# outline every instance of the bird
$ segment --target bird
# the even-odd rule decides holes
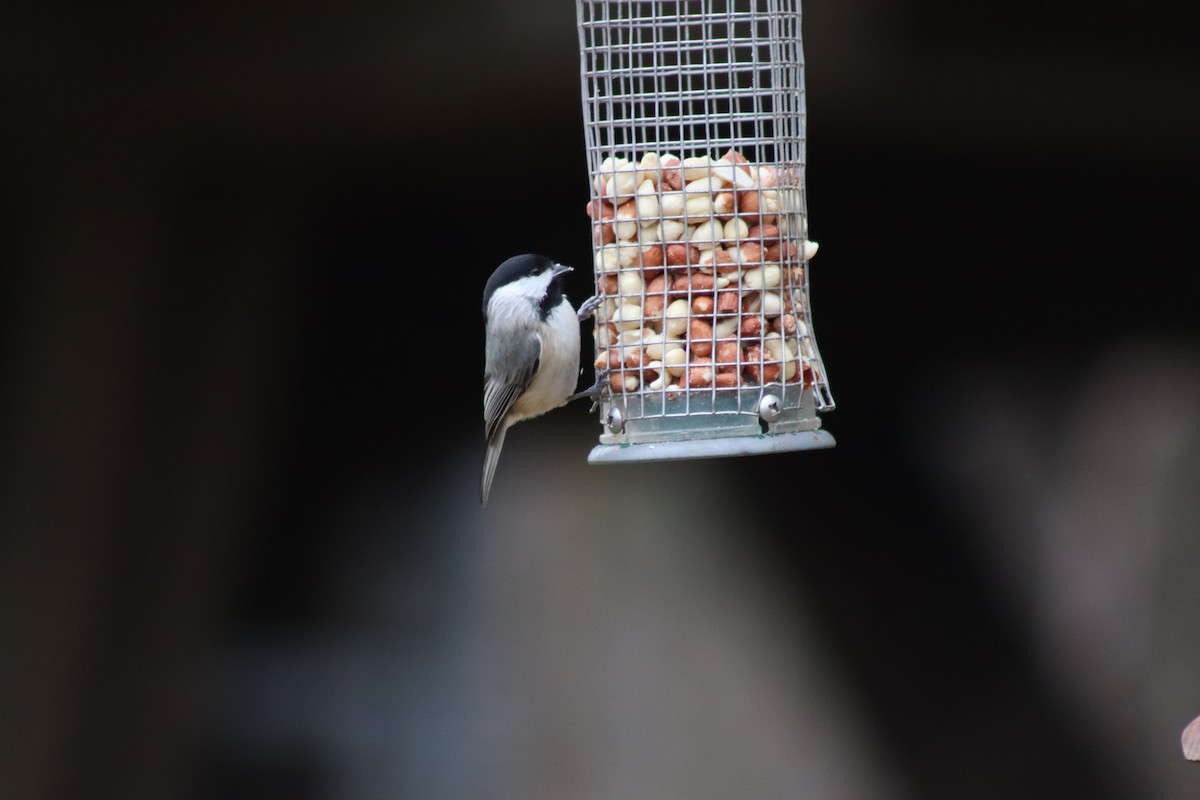
[[[573,394],[580,372],[580,322],[590,316],[599,298],[589,298],[576,313],[564,291],[564,279],[573,269],[543,255],[528,253],[509,258],[499,265],[487,280],[483,294],[485,329],[484,413],[486,448],[480,487],[481,505],[486,505],[506,434],[511,425],[542,415],[577,398],[594,395],[594,389]]]

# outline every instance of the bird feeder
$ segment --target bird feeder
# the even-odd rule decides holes
[[[799,0],[577,0],[585,142],[590,181],[590,216],[598,306],[594,317],[595,369],[607,381],[598,403],[604,431],[588,462],[605,463],[741,455],[832,447],[833,437],[822,429],[819,414],[835,407],[814,335],[809,293],[810,265],[818,247],[808,236],[805,185],[805,108]]]

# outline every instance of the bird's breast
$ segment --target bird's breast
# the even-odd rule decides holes
[[[573,393],[578,382],[581,339],[577,317],[570,305],[564,301],[549,314],[546,320],[548,331],[541,336],[541,353],[538,373],[527,390],[514,405],[514,411],[522,418],[539,415],[563,405],[569,395]]]

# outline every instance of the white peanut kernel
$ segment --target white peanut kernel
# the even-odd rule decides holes
[[[686,205],[686,199],[683,191],[668,191],[662,193],[660,201],[660,208],[661,214],[665,217],[678,217],[684,213]]]
[[[614,324],[621,330],[637,329],[641,327],[643,322],[643,318],[641,310],[639,306],[631,304],[622,304],[615,311],[610,320]]]
[[[632,242],[620,243],[616,244],[618,256],[618,264],[620,268],[631,268],[637,260],[641,252],[641,248],[639,244]]]
[[[762,267],[757,267],[745,270],[742,276],[742,283],[745,288],[752,290],[761,290],[765,288],[774,288],[780,285],[782,277],[782,272],[779,265],[769,264]]]
[[[619,273],[618,280],[618,287],[619,293],[626,302],[630,302],[628,298],[633,298],[640,304],[640,296],[644,288],[645,283],[640,273],[635,270],[623,270]]]
[[[710,250],[716,247],[720,239],[720,235],[717,224],[710,220],[699,224],[689,237],[689,243],[701,250]]]
[[[665,311],[664,326],[664,332],[669,336],[677,337],[681,336],[687,331],[690,312],[690,305],[686,299],[681,298],[671,302]]]
[[[709,155],[704,155],[684,158],[682,162],[682,175],[685,182],[689,182],[708,177],[711,172],[711,165],[712,161]]]
[[[748,237],[750,228],[746,221],[738,217],[733,217],[723,225],[723,239],[727,242],[736,242]]]
[[[733,337],[736,333],[740,324],[740,318],[736,315],[731,315],[717,320],[713,330],[713,335],[715,339],[723,339]]]
[[[646,179],[637,187],[636,206],[637,217],[644,222],[657,219],[660,215],[660,206],[655,185],[652,180]]]
[[[682,221],[668,219],[664,219],[661,224],[660,236],[662,242],[671,242],[678,241],[683,235],[687,226]]]
[[[711,217],[713,213],[713,199],[711,195],[705,194],[698,194],[690,197],[685,201],[683,211],[683,216],[689,221],[693,222],[697,220],[707,219]]]
[[[616,245],[609,245],[603,246],[596,251],[595,261],[596,271],[605,273],[619,270],[619,259]]]
[[[780,315],[783,310],[783,302],[779,294],[773,292],[765,291],[761,294],[761,309],[764,316],[773,317]]]
[[[681,348],[664,353],[662,360],[667,372],[676,377],[682,375],[686,368],[687,358],[686,352]]]

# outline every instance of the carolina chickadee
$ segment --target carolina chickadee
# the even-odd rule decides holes
[[[589,392],[573,395],[580,371],[580,321],[595,306],[593,301],[584,304],[578,316],[563,291],[564,276],[573,269],[540,255],[526,254],[507,259],[495,270],[486,283],[483,296],[486,336],[484,415],[487,445],[481,483],[481,503],[486,504],[507,429],[516,423],[543,414]]]

